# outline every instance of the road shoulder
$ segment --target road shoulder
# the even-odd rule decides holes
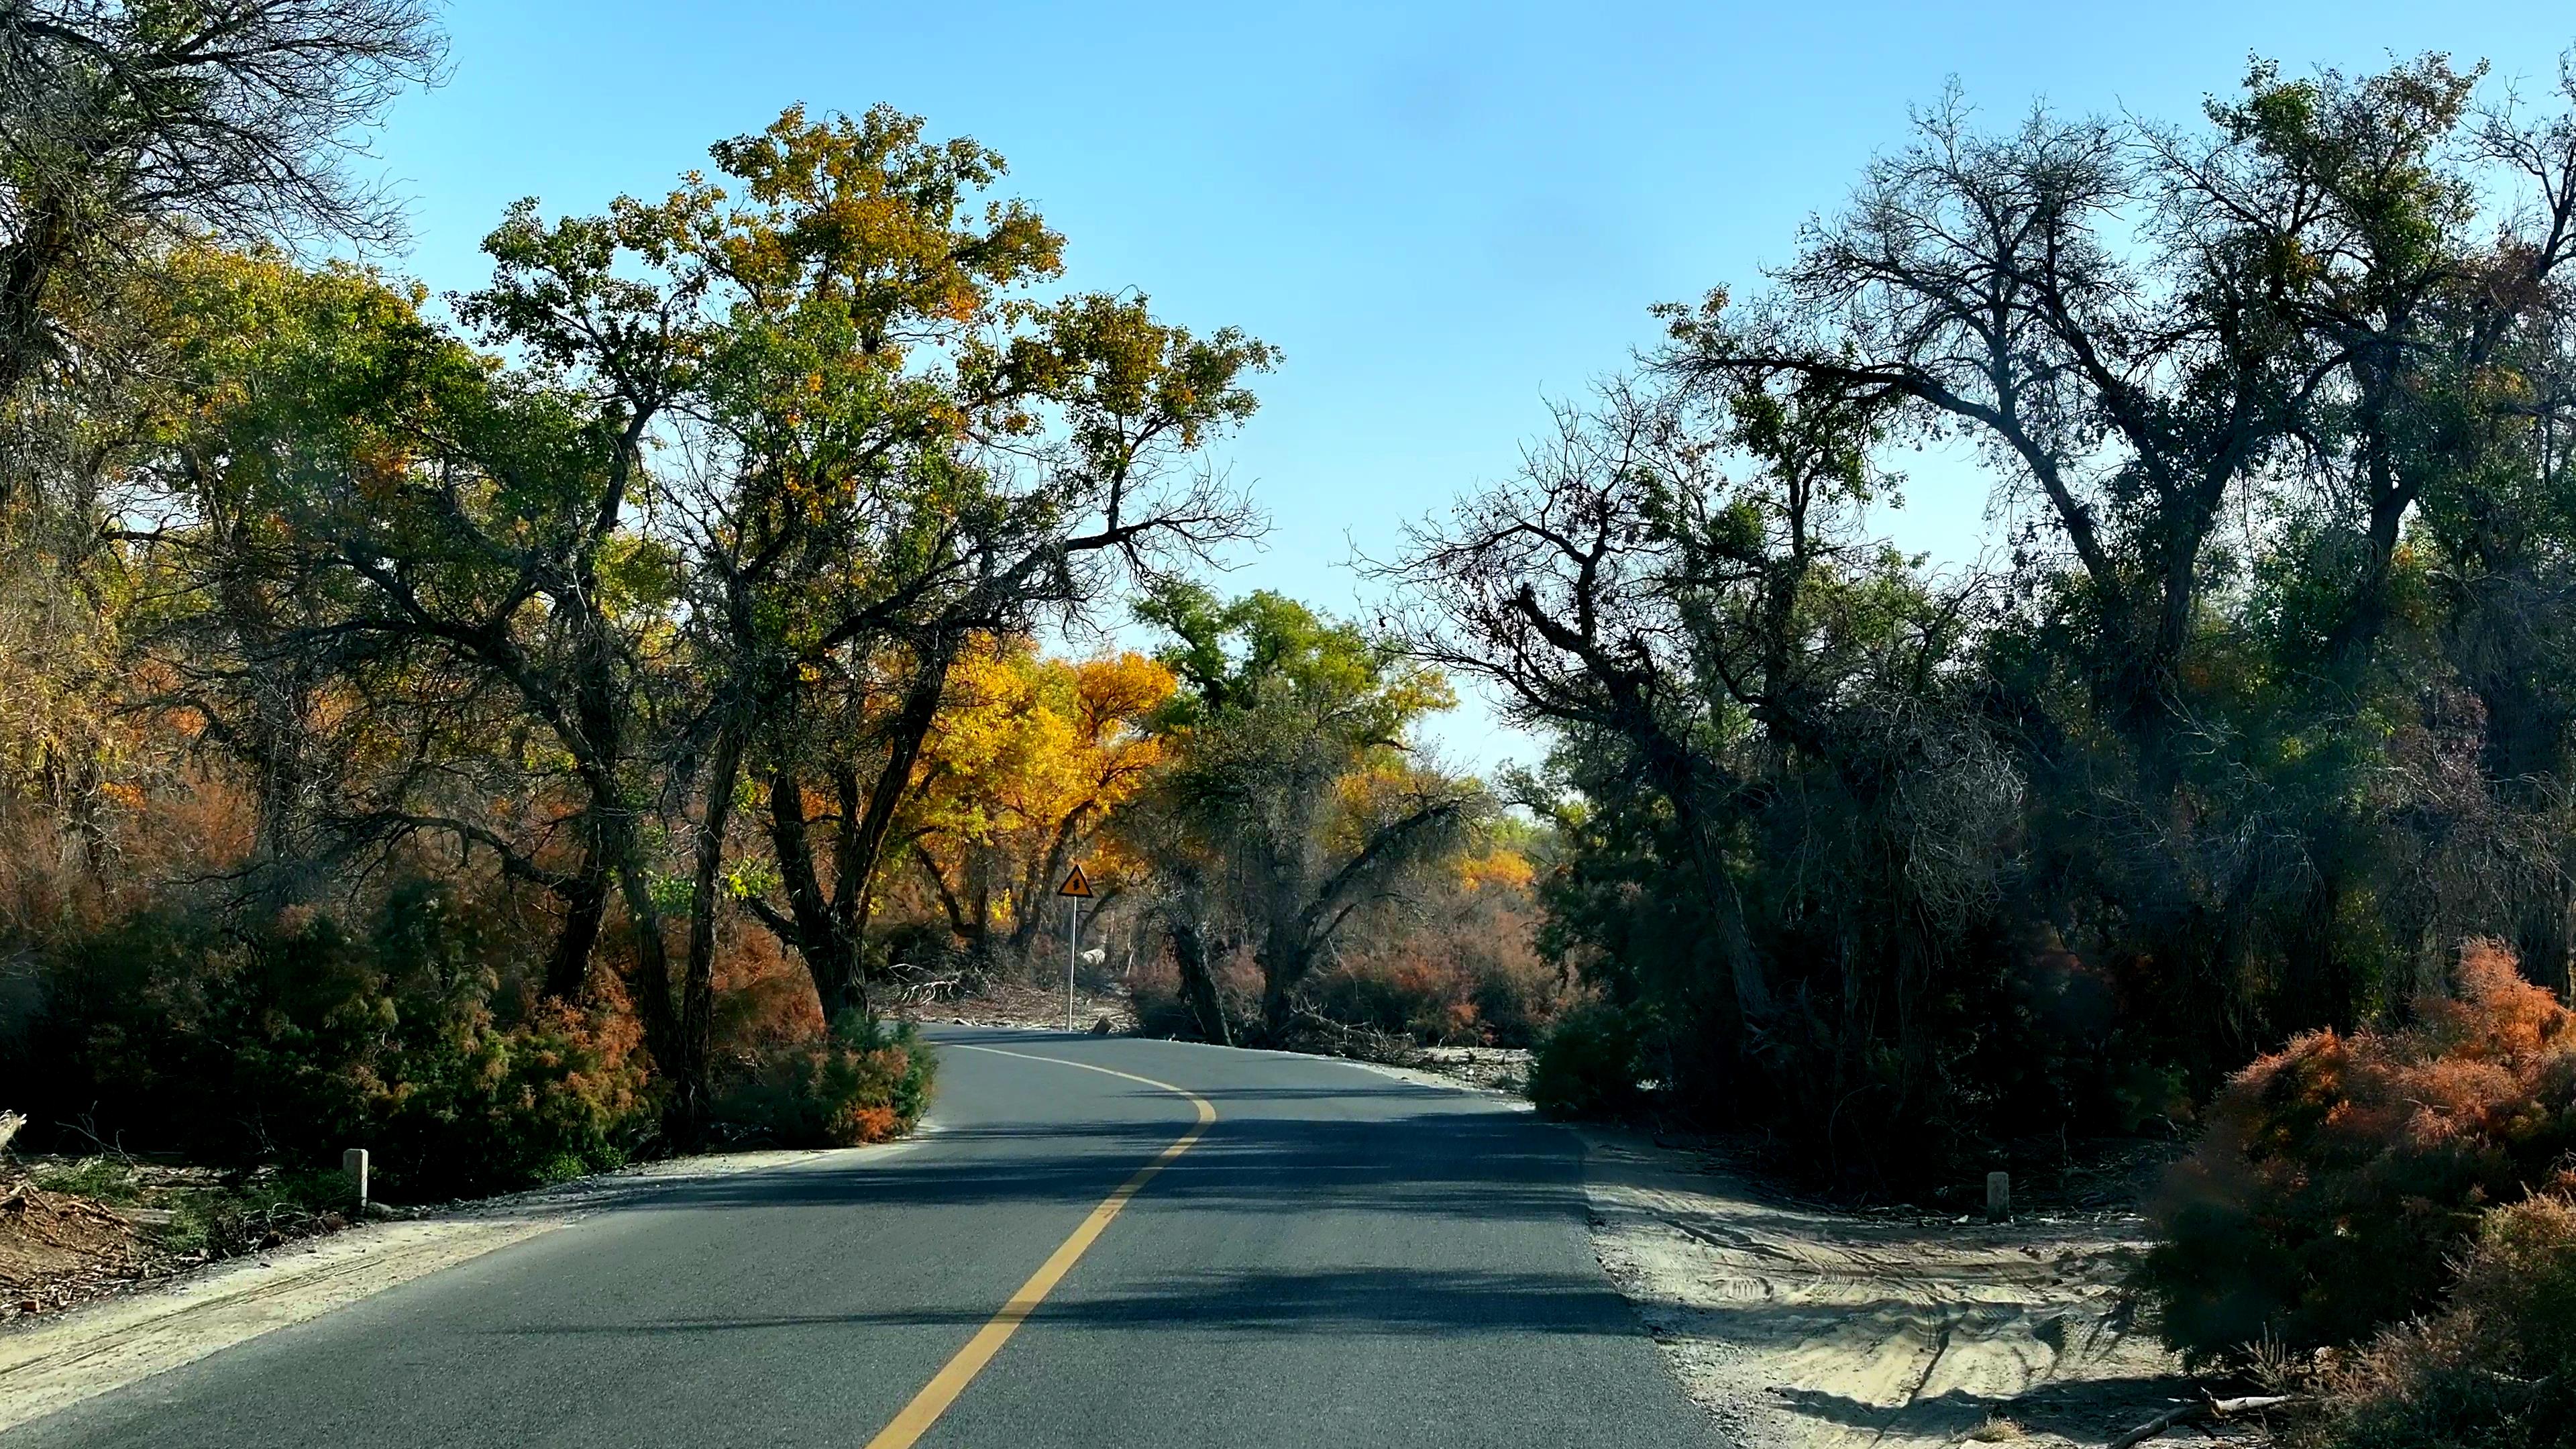
[[[2126,1263],[2145,1243],[2134,1213],[2035,1213],[2000,1225],[1935,1217],[1872,1218],[1780,1202],[1690,1154],[1659,1145],[1642,1132],[1585,1130],[1585,1176],[1596,1256],[1662,1349],[1668,1367],[1732,1442],[1841,1448],[1952,1445],[1967,1437],[2009,1439],[2035,1445],[2099,1444],[2188,1392],[2177,1362],[2134,1318],[2120,1285]]]

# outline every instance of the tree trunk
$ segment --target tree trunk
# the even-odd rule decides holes
[[[898,811],[911,792],[914,771],[945,694],[945,685],[961,641],[944,635],[925,647],[897,717],[889,723],[887,758],[866,796],[865,807],[852,828],[853,807],[859,802],[855,767],[848,769],[841,779],[842,821],[839,848],[840,893],[836,901],[846,956],[839,965],[843,998],[865,1010],[869,1009],[860,950],[873,909],[873,887]]]
[[[590,964],[602,930],[610,887],[609,870],[595,839],[585,841],[580,869],[563,893],[567,910],[548,960],[544,986],[546,996],[571,1001],[586,997]]]
[[[872,912],[874,882],[924,744],[934,722],[960,641],[943,637],[925,648],[901,707],[885,728],[886,759],[874,782],[862,793],[854,761],[837,767],[833,782],[840,807],[835,842],[836,894],[826,895],[817,870],[803,802],[804,780],[787,767],[774,768],[770,776],[771,838],[791,907],[793,932],[789,940],[806,964],[827,1020],[844,1009],[871,1010],[861,948]]]
[[[1262,1044],[1276,1049],[1285,1043],[1292,1015],[1295,989],[1302,981],[1313,960],[1313,951],[1300,943],[1279,941],[1274,938],[1261,947],[1258,963],[1263,975]]]
[[[616,870],[635,941],[637,960],[633,993],[648,1045],[658,1067],[667,1074],[686,1059],[672,996],[667,946],[662,937],[659,915],[629,827],[620,822],[609,831],[610,847],[616,859]]]
[[[1214,980],[1206,937],[1197,922],[1177,919],[1171,923],[1170,935],[1187,1004],[1204,1040],[1221,1045],[1232,1045],[1232,1036]]]
[[[71,229],[65,217],[63,203],[48,194],[37,198],[16,242],[0,250],[0,398],[14,394],[41,358],[52,352],[55,343],[45,324],[44,294],[53,271],[69,247]],[[0,489],[10,486],[8,480],[0,480]]]
[[[697,833],[687,949],[677,1031],[679,1059],[665,1067],[675,1084],[674,1120],[684,1140],[694,1140],[704,1126],[711,1056],[712,966],[715,944],[717,880],[723,861],[725,836],[741,765],[746,728],[730,716],[720,726],[709,764],[702,816]]]
[[[811,834],[804,812],[802,778],[787,768],[774,768],[769,777],[771,843],[790,905],[785,939],[806,966],[826,1022],[851,1005],[865,1005],[863,992],[853,1001],[856,971],[855,945],[845,937],[833,902],[825,895],[815,862]]]
[[[1265,974],[1262,1008],[1261,1044],[1276,1049],[1283,1047],[1286,1041],[1291,1014],[1292,1003],[1290,993],[1277,977]]]

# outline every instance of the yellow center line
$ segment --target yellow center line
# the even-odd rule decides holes
[[[1136,1082],[1184,1097],[1195,1105],[1199,1120],[1099,1204],[1020,1287],[996,1315],[984,1325],[868,1444],[866,1449],[907,1449],[933,1426],[1139,1191],[1198,1140],[1218,1117],[1212,1103],[1183,1088],[1149,1078],[1072,1060],[951,1042],[952,1049],[977,1051],[1076,1068]]]

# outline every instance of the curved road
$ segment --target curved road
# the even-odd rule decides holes
[[[11,1446],[757,1446],[1480,1446],[1696,1446],[1715,1442],[1589,1254],[1577,1145],[1568,1133],[1470,1095],[1414,1085],[1344,1063],[1163,1042],[956,1029],[946,1031],[931,1133],[905,1150],[691,1183],[501,1250],[23,1426]]]

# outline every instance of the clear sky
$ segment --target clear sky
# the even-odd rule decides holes
[[[1009,191],[1030,199],[1067,238],[1070,285],[1147,292],[1165,317],[1202,329],[1236,324],[1286,350],[1259,415],[1226,453],[1276,525],[1225,586],[1277,588],[1343,613],[1362,607],[1351,552],[1386,552],[1401,524],[1508,470],[1553,398],[1577,393],[1655,336],[1645,308],[1728,282],[1741,289],[1788,255],[1799,222],[1838,203],[1871,153],[1902,141],[1908,109],[1956,75],[1984,114],[2007,123],[2032,103],[2182,118],[2241,78],[2249,53],[2361,71],[2426,49],[2493,61],[2497,75],[2544,93],[2576,31],[2576,7],[2558,3],[1862,4],[977,5],[454,0],[451,84],[399,102],[376,146],[387,176],[411,202],[416,248],[392,263],[444,291],[482,280],[477,243],[511,200],[533,194],[552,212],[594,210],[619,192],[658,195],[716,139],[763,127],[788,102],[855,112],[883,100],[1004,152]],[[1984,527],[1983,485],[1963,475],[1920,478],[1887,528],[1908,545],[1954,560],[1974,554]],[[1472,703],[1442,731],[1451,754],[1474,767],[1536,753]]]

